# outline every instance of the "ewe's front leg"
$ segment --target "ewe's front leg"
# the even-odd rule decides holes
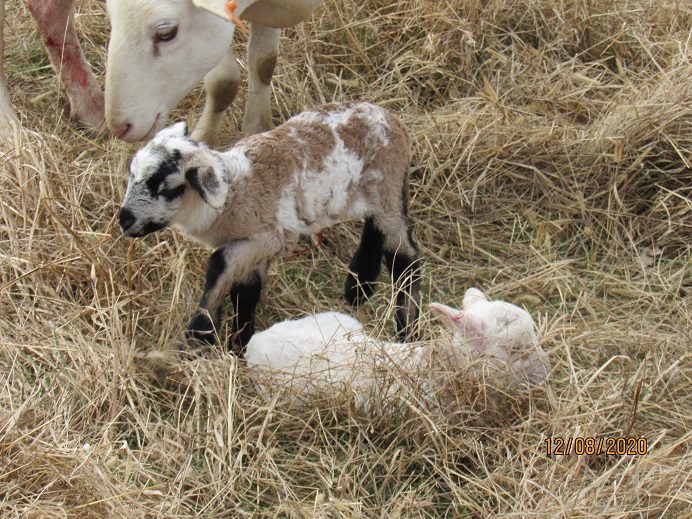
[[[278,56],[280,29],[271,28],[253,23],[250,30],[250,38],[248,48],[248,61],[249,79],[248,96],[242,128],[247,135],[264,132],[272,128],[271,97],[271,81]]]
[[[37,30],[46,47],[50,61],[66,91],[71,108],[72,117],[86,125],[98,129],[105,129],[105,106],[103,93],[83,53],[74,25],[74,0],[28,0],[27,5],[35,21]]]
[[[240,354],[254,332],[254,314],[259,299],[267,268],[267,258],[275,254],[267,254],[267,249],[247,241],[241,241],[217,250],[211,257],[207,266],[206,281],[203,297],[190,323],[187,335],[192,347],[216,344],[215,336],[219,333],[222,316],[222,306],[225,298],[230,292],[236,309],[237,317],[232,326],[232,332],[229,348],[237,345],[237,350]]]
[[[12,107],[8,90],[6,84],[3,65],[4,45],[4,22],[5,0],[0,0],[0,140],[8,138],[12,135],[12,124],[18,123],[18,119],[16,113]]]
[[[194,141],[201,141],[213,147],[216,142],[225,111],[236,98],[240,82],[240,71],[238,62],[230,47],[222,59],[205,77],[205,86],[206,98],[203,112],[191,136]]]

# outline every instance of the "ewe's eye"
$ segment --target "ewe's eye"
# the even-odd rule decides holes
[[[165,23],[158,26],[156,30],[155,43],[170,41],[176,37],[178,29],[178,26],[169,23]]]

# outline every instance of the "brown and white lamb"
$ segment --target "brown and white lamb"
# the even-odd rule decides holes
[[[399,337],[412,335],[419,312],[419,268],[417,248],[411,236],[407,214],[409,198],[409,138],[405,126],[394,115],[377,106],[366,103],[329,104],[299,114],[272,131],[247,137],[223,153],[189,139],[185,123],[178,123],[159,132],[131,161],[128,185],[119,218],[122,231],[129,237],[140,237],[171,226],[215,250],[208,262],[204,294],[189,326],[188,336],[192,341],[213,344],[220,326],[222,302],[229,292],[238,315],[232,324],[231,341],[241,352],[254,333],[254,316],[270,260],[291,252],[301,235],[309,235],[347,219],[362,218],[365,222],[360,243],[351,261],[345,288],[346,299],[354,305],[371,295],[384,258],[393,280],[396,296],[396,321]]]

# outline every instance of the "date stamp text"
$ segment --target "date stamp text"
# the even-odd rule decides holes
[[[648,443],[646,438],[622,437],[579,437],[571,438],[556,437],[545,439],[547,456],[558,455],[567,455],[571,454],[582,455],[601,455],[599,454],[624,456],[625,455],[645,455],[648,451]]]

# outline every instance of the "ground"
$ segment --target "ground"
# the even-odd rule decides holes
[[[508,397],[501,408],[485,409],[480,404],[444,414],[404,397],[382,413],[368,416],[353,410],[349,396],[289,409],[281,399],[265,401],[253,391],[234,357],[218,351],[205,358],[176,363],[175,385],[142,367],[141,355],[175,348],[201,293],[207,252],[171,230],[139,241],[123,238],[115,218],[125,189],[127,163],[137,147],[83,130],[69,120],[69,109],[22,2],[7,5],[6,70],[13,101],[25,129],[0,154],[0,512],[7,517],[594,517],[689,517],[692,500],[692,365],[689,347],[692,340],[692,53],[690,4],[673,1],[432,0],[328,1],[311,21],[284,32],[274,88],[275,123],[322,102],[356,99],[380,103],[398,114],[411,130],[413,145],[411,218],[424,265],[424,299],[458,306],[466,288],[476,286],[496,298],[521,304],[534,316],[553,367],[549,381],[526,400]],[[273,266],[259,314],[259,328],[310,312],[336,309],[357,315],[371,334],[392,338],[391,295],[386,278],[372,303],[354,311],[343,302],[341,288],[360,225],[354,222],[327,231],[324,245]],[[80,1],[77,23],[87,55],[102,82],[108,31],[103,2]],[[639,454],[547,454],[547,439],[641,438]],[[172,116],[193,123],[204,99],[197,88]],[[227,146],[237,139],[245,98],[243,94],[226,118]],[[443,332],[423,308],[425,340],[436,340]],[[243,60],[245,36],[237,35],[238,54]]]

